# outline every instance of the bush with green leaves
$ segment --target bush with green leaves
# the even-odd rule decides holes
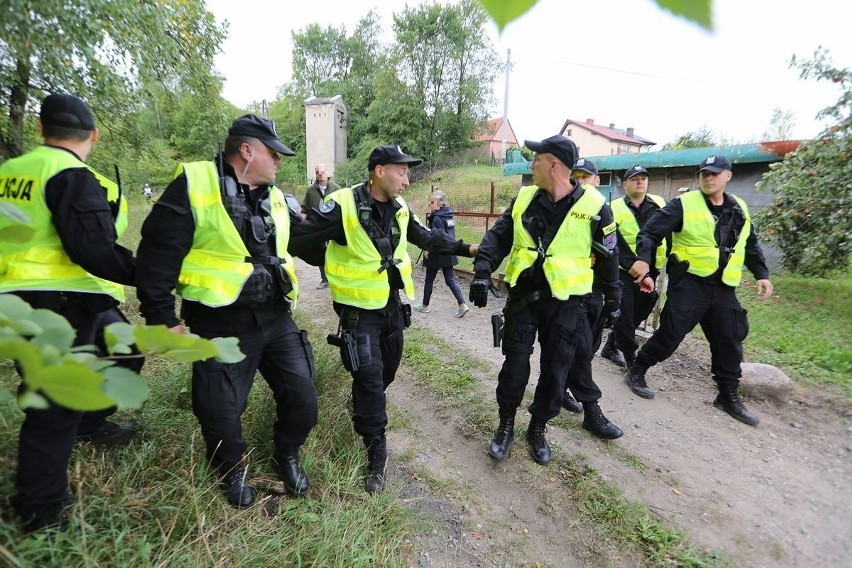
[[[776,196],[773,204],[760,212],[758,221],[764,237],[775,244],[783,254],[782,265],[790,271],[804,275],[825,276],[848,270],[852,244],[852,153],[852,70],[833,67],[827,50],[818,49],[812,60],[791,59],[791,66],[799,67],[801,79],[827,80],[840,87],[842,92],[836,103],[822,110],[816,117],[831,119],[836,122],[821,133],[816,139],[804,141],[797,150],[787,155],[783,161],[773,164],[757,185],[758,190],[771,190]]]
[[[124,323],[113,323],[105,328],[105,342],[110,356],[98,357],[94,345],[73,346],[76,332],[64,317],[48,309],[34,309],[26,302],[14,294],[0,294],[0,357],[16,361],[23,378],[23,387],[18,400],[20,407],[46,408],[49,399],[67,408],[90,411],[117,406],[121,408],[140,408],[148,396],[148,388],[134,371],[115,365],[118,359],[124,357],[140,357],[147,353],[159,353],[185,363],[212,358],[225,362],[237,362],[245,358],[238,348],[236,338],[203,339],[193,334],[173,334],[164,326],[147,326]],[[142,354],[134,353],[133,344]]]

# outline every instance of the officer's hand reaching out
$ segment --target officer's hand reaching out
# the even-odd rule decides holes
[[[471,282],[469,296],[469,300],[477,307],[483,308],[487,305],[490,282],[488,279],[482,278],[476,278]]]
[[[642,280],[647,276],[650,270],[650,267],[648,263],[641,260],[636,260],[631,267],[628,272],[633,277],[635,282],[641,285]]]
[[[762,296],[763,301],[767,300],[772,294],[773,290],[773,285],[769,279],[761,279],[756,281],[756,286],[757,294]]]
[[[649,276],[645,276],[643,280],[639,283],[640,291],[646,293],[652,293],[655,289],[655,280]]]

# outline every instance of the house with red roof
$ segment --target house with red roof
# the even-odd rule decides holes
[[[476,145],[472,152],[474,158],[489,162],[495,165],[502,165],[504,162],[504,157],[502,153],[502,144],[504,117],[498,117],[487,121],[484,126],[480,134],[474,139]],[[517,139],[509,121],[505,118],[506,130],[506,151],[519,146]]]
[[[598,156],[628,154],[634,154],[649,150],[656,143],[635,135],[634,128],[630,127],[624,130],[616,128],[613,122],[608,127],[595,124],[594,119],[589,118],[584,121],[577,121],[567,118],[558,134],[569,138],[577,145],[580,156]]]

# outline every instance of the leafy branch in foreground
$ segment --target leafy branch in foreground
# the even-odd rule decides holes
[[[12,294],[0,294],[0,357],[16,361],[24,382],[18,401],[21,408],[46,408],[48,399],[70,409],[88,411],[98,410],[116,406],[120,408],[139,408],[148,397],[149,389],[137,374],[126,368],[114,365],[118,358],[142,357],[146,354],[160,354],[186,363],[211,358],[227,363],[238,362],[245,357],[239,349],[236,338],[203,339],[196,335],[171,333],[166,326],[149,326],[114,323],[105,328],[104,336],[109,357],[96,356],[96,346],[73,346],[76,332],[64,317],[48,309],[33,309],[27,302]]]

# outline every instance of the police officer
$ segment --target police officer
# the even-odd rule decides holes
[[[245,455],[247,447],[240,422],[258,369],[273,392],[277,419],[274,425],[274,457],[288,493],[297,497],[310,491],[309,479],[300,464],[299,449],[317,421],[317,397],[312,349],[305,332],[300,330],[291,317],[291,307],[297,298],[298,285],[293,258],[287,253],[291,219],[300,220],[287,206],[283,193],[273,184],[282,156],[295,154],[279,140],[272,121],[249,114],[235,120],[229,130],[222,153],[212,162],[180,163],[175,178],[164,191],[144,223],[138,253],[139,266],[137,284],[142,313],[148,324],[164,324],[177,334],[186,331],[175,314],[174,288],[183,299],[181,316],[193,333],[205,338],[236,336],[246,358],[238,364],[223,364],[211,359],[193,364],[192,379],[193,410],[200,423],[210,464],[220,473],[228,502],[237,507],[249,507],[254,501],[252,489],[246,482]]]
[[[645,375],[648,368],[668,358],[696,324],[700,325],[710,345],[712,374],[720,391],[713,404],[745,424],[757,425],[760,419],[745,408],[737,392],[741,372],[742,342],[748,334],[747,318],[736,297],[736,287],[740,284],[744,264],[757,279],[756,290],[766,300],[773,289],[747,206],[742,199],[726,193],[725,189],[732,176],[732,164],[725,156],[711,155],[702,161],[698,170],[700,191],[687,193],[672,200],[650,218],[637,237],[637,260],[629,270],[637,284],[648,275],[658,247],[666,237],[671,237],[671,255],[668,261],[669,286],[659,328],[640,350],[635,361],[628,369],[627,382],[634,393],[643,398],[653,398],[655,393],[646,384]]]
[[[635,355],[638,345],[635,339],[635,331],[638,324],[648,318],[659,296],[655,289],[655,281],[665,261],[667,244],[665,240],[658,246],[649,266],[649,274],[643,280],[641,286],[636,284],[629,271],[636,260],[636,237],[651,215],[665,205],[665,200],[660,196],[647,193],[649,174],[644,166],[636,165],[625,171],[622,178],[625,192],[625,196],[612,202],[611,207],[618,228],[619,276],[622,286],[621,313],[601,352],[601,356],[621,367],[629,366],[635,359]]]
[[[103,328],[110,323],[127,321],[116,307],[125,299],[123,285],[134,284],[134,263],[131,251],[117,244],[116,239],[127,225],[126,206],[117,185],[94,171],[84,162],[99,137],[90,108],[80,99],[69,94],[51,94],[42,101],[40,121],[44,144],[24,155],[7,161],[0,168],[0,200],[21,209],[29,218],[35,236],[27,242],[0,241],[0,293],[15,293],[35,308],[49,309],[65,317],[76,331],[74,346],[98,344],[100,355],[104,355]],[[64,528],[67,518],[63,510],[69,501],[67,471],[75,438],[109,446],[127,443],[136,431],[135,425],[128,423],[115,424],[105,420],[115,409],[96,412],[78,412],[49,401],[46,409],[27,408],[20,432],[16,489],[13,505],[27,532],[57,525]],[[137,372],[142,368],[142,358],[120,360],[116,363]],[[0,216],[0,230],[13,224],[8,218]]]
[[[594,403],[600,398],[600,392],[594,393],[598,398],[590,398],[580,385],[594,384],[592,377],[592,358],[576,357],[566,376],[566,389],[561,406],[569,412],[584,413],[584,405],[572,396],[570,389],[580,389],[578,396],[590,407],[591,411],[584,414],[583,427],[592,434],[604,439],[617,439],[623,435],[623,431],[608,420]],[[598,352],[604,327],[612,327],[614,320],[611,315],[604,312],[604,291],[599,279],[596,274],[593,279],[592,292],[584,297],[584,304],[592,338],[591,353]],[[584,191],[590,191],[599,187],[600,179],[596,165],[590,160],[581,157],[575,162],[571,171],[571,179],[582,185]]]
[[[539,378],[529,411],[531,415],[527,436],[533,459],[540,464],[550,463],[551,451],[544,434],[547,421],[558,414],[565,390],[566,375],[575,358],[590,361],[592,340],[584,300],[592,291],[593,276],[597,274],[606,297],[605,312],[611,317],[618,313],[620,295],[617,268],[615,225],[611,213],[600,192],[571,180],[571,169],[577,158],[577,148],[570,139],[557,135],[539,142],[525,141],[525,145],[537,153],[531,165],[534,185],[524,187],[483,239],[474,263],[475,274],[470,290],[470,298],[478,308],[486,305],[491,274],[508,255],[505,277],[509,296],[503,311],[505,315],[503,350],[506,357],[498,378],[496,393],[500,421],[489,449],[490,456],[498,461],[505,458],[513,438],[515,413],[523,398],[530,371],[529,359],[537,332],[541,348]],[[589,376],[572,390],[582,402],[586,413],[597,415],[600,391]],[[607,254],[597,254],[592,268],[593,238]]]
[[[441,232],[431,232],[416,222],[407,204],[400,196],[409,183],[409,166],[417,166],[422,160],[405,155],[399,146],[377,146],[368,158],[369,178],[366,182],[331,193],[320,207],[309,210],[307,220],[294,228],[294,247],[313,246],[324,241],[330,241],[325,254],[325,266],[335,311],[340,317],[340,341],[343,364],[352,374],[353,423],[355,430],[364,440],[368,460],[365,490],[371,494],[384,489],[387,452],[385,433],[387,422],[385,391],[393,381],[402,356],[403,346],[403,329],[410,324],[410,305],[401,305],[399,290],[403,290],[410,300],[414,299],[411,258],[407,252],[408,243],[435,253],[473,257],[477,247],[452,238]]]

